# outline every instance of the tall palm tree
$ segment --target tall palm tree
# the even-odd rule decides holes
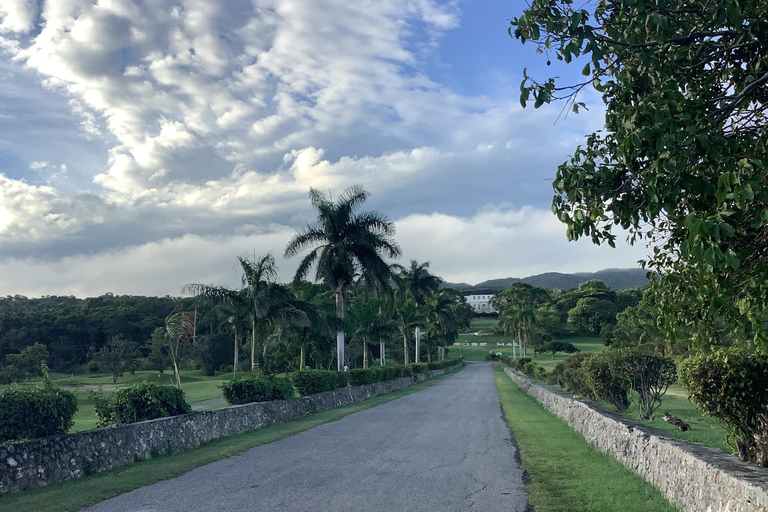
[[[344,318],[349,288],[361,274],[382,283],[389,283],[390,269],[383,257],[396,258],[402,253],[393,238],[395,231],[394,223],[384,215],[375,211],[365,212],[357,211],[369,196],[369,192],[361,186],[353,186],[343,191],[336,202],[323,193],[313,188],[309,194],[312,205],[317,211],[317,224],[309,226],[292,237],[285,250],[284,257],[296,256],[308,248],[313,248],[302,260],[296,272],[295,281],[302,280],[316,263],[316,280],[323,282],[334,291],[338,318]],[[337,368],[342,371],[344,363],[344,328],[337,330]]]
[[[295,306],[295,298],[288,288],[275,282],[278,272],[274,257],[270,252],[252,261],[243,256],[237,256],[242,272],[240,290],[234,290],[227,287],[201,284],[190,284],[185,286],[185,290],[197,296],[221,300],[233,306],[235,311],[246,312],[251,322],[251,371],[256,372],[259,366],[256,357],[257,333],[265,340],[269,324],[291,324],[304,325],[308,323],[307,314]]]
[[[415,260],[411,260],[410,267],[406,269],[401,266],[398,275],[398,284],[411,299],[420,307],[424,306],[430,294],[438,290],[442,281],[439,277],[431,274],[428,270],[429,266],[429,262],[425,262],[420,264]],[[415,363],[420,362],[420,321],[415,327]]]

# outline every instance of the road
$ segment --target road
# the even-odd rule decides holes
[[[249,511],[456,511],[463,510],[524,512],[527,503],[522,476],[508,428],[502,419],[491,364],[473,363],[459,373],[423,390],[223,460],[196,469],[184,475],[127,493],[87,509],[92,512]]]

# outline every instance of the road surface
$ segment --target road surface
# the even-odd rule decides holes
[[[423,390],[223,460],[196,469],[184,475],[127,493],[87,509],[94,512],[251,511],[459,511],[467,510],[524,512],[527,502],[523,489],[522,472],[515,458],[516,447],[511,443],[509,430],[502,419],[491,364],[473,363],[459,373]]]

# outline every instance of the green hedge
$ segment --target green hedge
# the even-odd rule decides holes
[[[227,382],[222,385],[223,396],[230,405],[237,405],[256,402],[283,400],[293,398],[294,394],[294,386],[290,380],[280,378],[270,375],[259,374],[257,375],[249,375]]]
[[[0,442],[22,439],[31,439],[61,434],[65,433],[73,425],[73,417],[77,409],[77,400],[75,394],[50,385],[40,387],[11,385],[8,389],[0,390]]]
[[[130,387],[118,390],[112,395],[111,402],[113,409],[113,422],[119,425],[190,413],[192,409],[185,400],[183,391],[172,386],[166,386],[145,382]]]
[[[345,372],[339,372],[323,370],[305,370],[295,373],[292,378],[294,385],[300,395],[304,396],[332,390],[338,387],[346,387],[346,375],[341,375],[345,382],[341,385],[339,373],[343,374]]]
[[[358,368],[343,372],[337,372],[321,370],[308,370],[297,372],[293,377],[293,381],[296,388],[302,396],[318,393],[349,385],[354,386],[368,385],[404,377],[410,378],[417,373],[425,373],[431,370],[446,368],[461,363],[460,358],[430,363],[413,364],[405,366],[376,366],[366,369]]]

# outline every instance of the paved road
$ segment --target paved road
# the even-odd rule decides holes
[[[130,511],[154,512],[189,511],[456,511],[463,510],[524,512],[526,505],[521,469],[515,460],[515,450],[501,413],[490,364],[474,363],[455,375],[421,391],[232,457],[196,469],[182,476],[129,492],[88,509],[95,512]]]

